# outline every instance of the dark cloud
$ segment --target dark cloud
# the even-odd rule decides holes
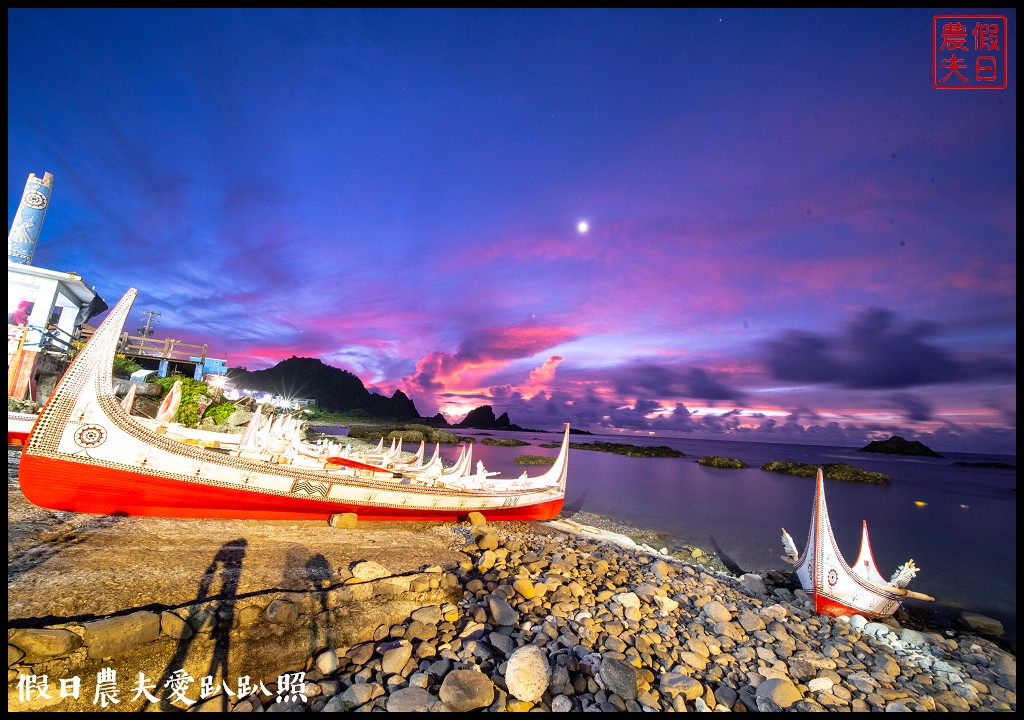
[[[766,343],[763,361],[773,378],[790,382],[835,384],[854,389],[886,389],[961,382],[967,380],[1005,376],[1015,373],[1014,364],[996,356],[966,360],[955,358],[950,351],[930,341],[940,332],[936,324],[924,322],[901,322],[893,312],[879,308],[869,308],[852,320],[839,335],[831,336],[800,331],[788,331],[780,338]]]
[[[841,341],[843,355],[848,358],[846,384],[854,388],[891,388],[954,382],[964,379],[967,375],[966,368],[951,358],[946,350],[925,342],[937,333],[937,327],[931,323],[913,322],[901,325],[894,313],[879,308],[870,308],[849,325]]]
[[[743,395],[740,391],[730,388],[706,371],[700,368],[691,368],[685,372],[686,382],[686,396],[693,398],[711,401],[732,399],[741,400]]]
[[[913,395],[905,393],[898,393],[890,397],[892,404],[901,410],[906,420],[913,422],[925,422],[933,420],[932,411],[930,404]]]
[[[682,403],[677,403],[672,412],[655,418],[650,423],[650,429],[657,432],[693,433],[701,428],[701,422],[691,414],[688,408]]]
[[[617,392],[621,395],[639,395],[653,397],[668,397],[674,395],[677,377],[667,368],[649,364],[643,364],[617,369],[613,371],[611,379]]]
[[[620,395],[630,397],[641,397],[647,399],[664,399],[680,397],[709,401],[730,400],[742,401],[743,395],[741,391],[731,388],[707,370],[696,367],[683,367],[673,368],[651,364],[639,364],[609,371],[609,378]]]
[[[766,353],[764,361],[772,375],[779,380],[803,382],[836,382],[841,375],[841,365],[829,354],[836,351],[824,336],[802,331],[788,331],[779,339],[766,343]]]

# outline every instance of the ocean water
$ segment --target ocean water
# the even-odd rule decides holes
[[[947,453],[941,458],[884,455],[859,452],[856,448],[673,438],[595,435],[571,437],[573,442],[611,441],[638,445],[664,445],[687,453],[684,458],[634,458],[586,450],[571,450],[564,515],[581,510],[668,535],[675,540],[714,551],[731,567],[746,571],[791,569],[782,559],[781,528],[785,527],[801,551],[807,539],[814,493],[814,480],[759,470],[760,465],[772,459],[818,464],[842,462],[890,476],[888,486],[825,480],[825,493],[834,535],[848,563],[857,558],[862,520],[867,522],[874,557],[884,577],[891,575],[900,564],[912,558],[921,570],[908,588],[930,595],[943,604],[1000,619],[1012,644],[1016,645],[1016,470],[956,466],[955,462],[1001,462],[1016,465],[1016,457]],[[515,465],[513,461],[520,454],[555,456],[558,450],[537,447],[541,443],[558,442],[556,433],[501,432],[494,437],[515,437],[531,445],[508,448],[474,444],[474,459],[504,477],[541,473],[543,467]],[[733,470],[702,467],[695,461],[706,454],[742,459],[750,468]],[[458,448],[441,447],[446,464],[454,461]],[[484,431],[464,431],[465,435],[488,436]]]

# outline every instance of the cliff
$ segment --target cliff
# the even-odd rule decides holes
[[[452,427],[495,430],[524,431],[525,429],[511,423],[508,414],[504,413],[496,419],[492,406],[484,405],[471,410],[462,421]]]

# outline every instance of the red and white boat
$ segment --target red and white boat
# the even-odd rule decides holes
[[[562,509],[566,487],[569,431],[567,423],[560,450],[550,470],[536,477],[519,477],[505,482],[493,477],[478,486],[455,486],[428,478],[351,461],[298,461],[283,464],[280,456],[273,462],[235,450],[178,442],[165,429],[146,425],[129,415],[115,395],[111,378],[115,349],[137,291],[131,288],[76,357],[50,396],[21,454],[19,478],[24,496],[40,507],[85,513],[194,518],[293,519],[327,519],[333,514],[351,512],[367,520],[463,520],[473,510],[492,520],[546,520],[555,518]]]
[[[932,597],[905,589],[918,570],[912,559],[900,566],[888,582],[883,578],[875,563],[871,549],[866,521],[862,521],[862,533],[860,551],[856,561],[852,567],[847,564],[839,550],[831,527],[824,494],[823,472],[820,467],[817,472],[816,492],[808,538],[803,553],[799,556],[791,536],[782,528],[782,540],[785,553],[784,560],[794,565],[803,590],[813,599],[816,613],[834,616],[847,616],[858,614],[871,619],[875,619],[891,616],[899,606],[901,600],[907,597],[931,601]]]
[[[14,412],[9,410],[8,415],[8,445],[24,445],[30,435],[38,415],[34,414]]]

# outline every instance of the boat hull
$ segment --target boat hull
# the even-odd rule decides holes
[[[887,599],[877,600],[879,610],[856,608],[820,594],[814,594],[815,613],[838,617],[847,617],[857,614],[869,619],[879,619],[890,616],[898,606],[893,600],[894,605],[891,610],[887,610],[886,605],[891,601]]]
[[[217,487],[174,479],[139,475],[129,471],[99,467],[34,456],[24,456],[22,470],[34,476],[50,478],[46,483],[33,483],[22,488],[26,498],[38,506],[57,510],[104,515],[198,518],[287,520],[324,520],[335,514],[355,513],[363,520],[396,521],[463,521],[473,508],[462,510],[414,508],[394,508],[262,494],[244,490]],[[561,511],[565,498],[522,507],[488,509],[481,511],[491,520],[525,521],[554,519]]]

